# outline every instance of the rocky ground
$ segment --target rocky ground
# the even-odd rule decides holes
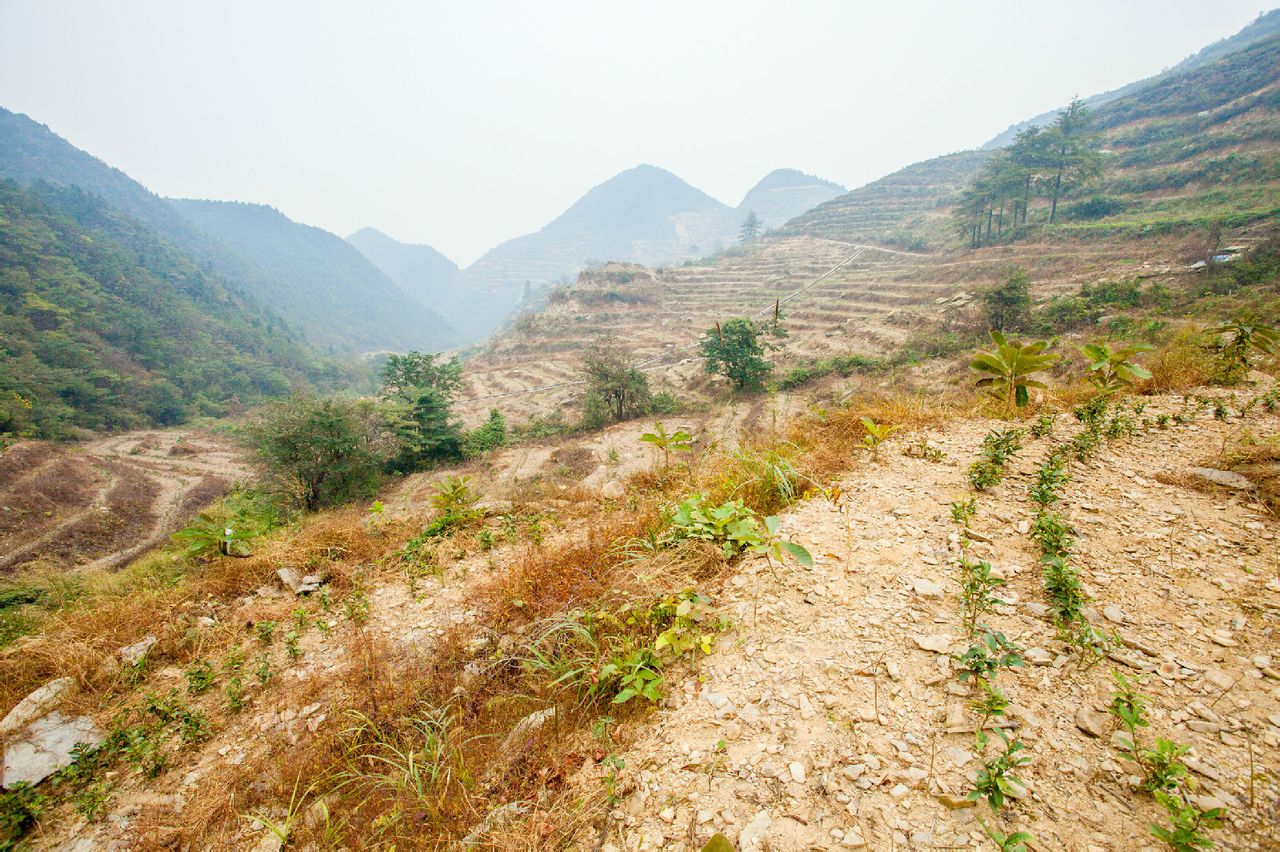
[[[1163,816],[1115,748],[1116,721],[1108,715],[1114,669],[1136,678],[1151,700],[1149,738],[1168,737],[1193,748],[1187,759],[1203,806],[1225,805],[1232,816],[1217,838],[1224,848],[1276,848],[1280,762],[1280,550],[1276,520],[1249,492],[1174,486],[1189,465],[1211,463],[1239,423],[1207,421],[1111,443],[1090,463],[1074,465],[1062,508],[1078,533],[1078,562],[1100,626],[1118,631],[1126,646],[1090,668],[1057,639],[1046,614],[1035,545],[1026,534],[1035,507],[1026,497],[1031,474],[1051,446],[1075,428],[1060,418],[1054,436],[1030,440],[1005,482],[979,496],[971,555],[992,562],[1008,583],[991,625],[1024,648],[1028,664],[999,679],[1013,703],[1006,725],[1033,760],[1019,772],[1028,789],[999,816],[965,801],[976,766],[971,687],[957,681],[949,653],[963,647],[956,562],[961,544],[948,504],[973,495],[964,474],[991,422],[965,422],[927,436],[946,456],[939,462],[900,455],[896,446],[843,482],[840,502],[810,499],[785,517],[783,532],[812,550],[816,565],[743,563],[718,603],[736,625],[620,755],[631,790],[618,804],[607,849],[698,849],[718,830],[746,849],[891,848],[989,847],[978,818],[1004,830],[1027,829],[1041,849],[1122,850],[1156,847],[1147,825]],[[1247,428],[1275,437],[1280,417],[1265,414]],[[1154,399],[1147,413],[1176,410],[1177,400]]]

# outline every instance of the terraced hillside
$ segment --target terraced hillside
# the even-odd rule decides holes
[[[554,291],[545,309],[522,316],[468,365],[465,416],[475,419],[494,404],[518,416],[572,405],[577,354],[599,332],[621,341],[661,383],[696,390],[700,367],[693,359],[699,333],[733,316],[768,316],[780,300],[789,335],[780,362],[838,354],[883,355],[911,340],[913,332],[950,330],[972,322],[974,291],[1002,279],[1014,265],[1026,269],[1037,299],[1108,279],[1178,279],[1203,252],[1209,233],[1221,229],[1222,245],[1255,243],[1273,230],[1280,204],[1280,37],[1271,37],[1211,63],[1161,78],[1099,108],[1096,118],[1106,165],[1102,179],[1070,195],[1060,206],[1060,220],[1051,227],[1032,218],[1002,243],[974,250],[959,246],[951,210],[958,195],[991,155],[990,151],[961,152],[919,163],[825,203],[786,224],[776,235],[696,264],[657,269],[613,264],[584,274],[573,284]]]
[[[783,366],[804,360],[854,353],[879,357],[912,340],[913,333],[969,323],[975,291],[1000,279],[1015,264],[1026,268],[1038,295],[1049,296],[1106,278],[1135,276],[1173,281],[1188,274],[1186,258],[1195,256],[1199,236],[1161,235],[1119,242],[1076,244],[1048,242],[929,254],[813,237],[771,237],[745,253],[721,256],[709,264],[656,269],[616,263],[582,274],[574,284],[554,291],[546,309],[524,316],[466,366],[463,416],[474,422],[495,406],[517,418],[572,407],[578,397],[577,370],[580,354],[598,333],[616,338],[650,372],[651,383],[690,392],[701,386],[702,367],[697,355],[698,336],[719,321],[748,314],[768,319],[779,302],[788,336],[774,359]],[[1243,229],[1232,237],[1246,242],[1259,237]]]

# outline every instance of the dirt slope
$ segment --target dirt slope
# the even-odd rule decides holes
[[[1009,724],[1034,761],[1020,772],[1030,791],[998,817],[979,807],[954,807],[972,787],[975,718],[965,707],[974,691],[957,681],[947,655],[921,649],[917,641],[944,636],[943,644],[961,648],[956,558],[960,550],[948,503],[971,494],[963,473],[991,423],[969,422],[930,436],[948,456],[940,464],[886,450],[884,460],[847,479],[841,504],[809,500],[785,518],[783,531],[815,553],[816,566],[743,564],[719,603],[736,626],[621,756],[632,791],[615,811],[616,827],[604,849],[697,849],[719,830],[748,848],[987,848],[977,817],[995,826],[1032,831],[1040,849],[1121,850],[1155,847],[1146,827],[1160,815],[1110,743],[1115,725],[1106,714],[1099,739],[1080,730],[1076,710],[1105,711],[1112,694],[1111,670],[1145,678],[1141,690],[1152,698],[1147,742],[1160,735],[1194,747],[1189,764],[1206,804],[1224,803],[1238,816],[1217,838],[1224,848],[1276,848],[1277,831],[1244,818],[1250,799],[1277,796],[1261,779],[1280,773],[1280,687],[1276,632],[1280,617],[1280,563],[1276,520],[1246,493],[1196,491],[1158,480],[1215,457],[1232,425],[1202,421],[1199,425],[1113,444],[1088,465],[1075,465],[1062,508],[1079,533],[1078,561],[1100,626],[1117,630],[1131,646],[1087,670],[1065,655],[1044,612],[1045,595],[1033,543],[1024,532],[1033,512],[1025,490],[1051,439],[1032,441],[1006,481],[978,499],[976,556],[991,561],[1008,580],[1008,601],[990,621],[1037,661],[999,679],[1014,705]],[[1280,419],[1272,414],[1259,430],[1275,436]],[[1175,400],[1161,399],[1151,409],[1173,411]]]

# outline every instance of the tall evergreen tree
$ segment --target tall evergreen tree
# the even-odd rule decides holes
[[[750,211],[740,226],[739,238],[739,242],[744,244],[752,242],[759,238],[761,231],[761,223],[759,218],[754,211]]]

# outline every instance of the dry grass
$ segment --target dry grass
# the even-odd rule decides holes
[[[1146,357],[1145,364],[1152,374],[1152,378],[1144,383],[1140,389],[1141,393],[1165,393],[1208,385],[1214,375],[1216,364],[1212,353],[1205,348],[1203,339],[1197,328],[1189,324],[1184,324],[1177,329],[1170,338]]]
[[[1254,483],[1260,498],[1273,514],[1280,514],[1280,438],[1260,439],[1251,433],[1245,432],[1226,445],[1220,464],[1226,469],[1241,474]]]

